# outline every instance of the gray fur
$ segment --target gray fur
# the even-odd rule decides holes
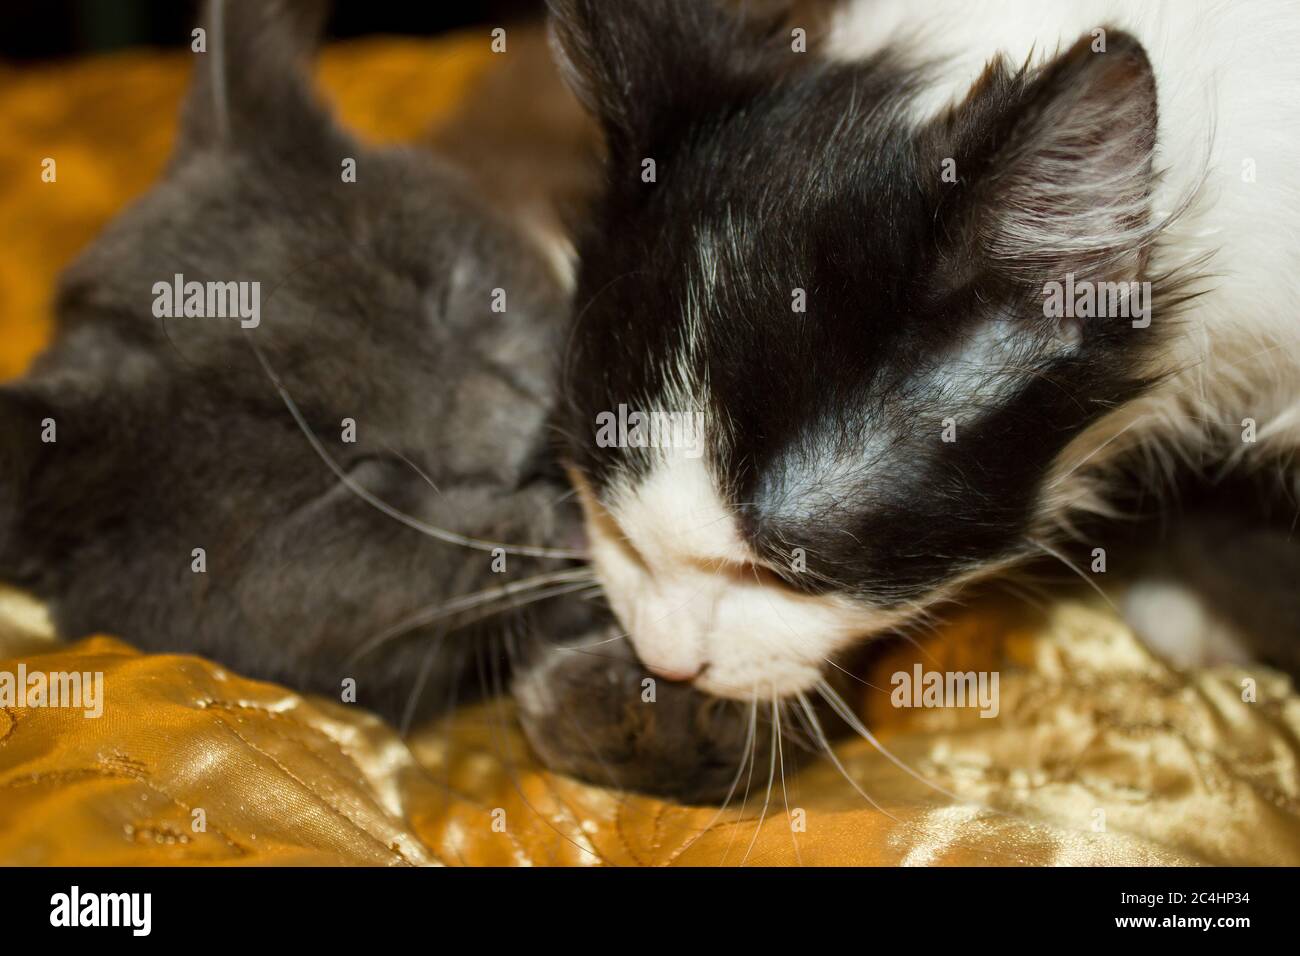
[[[352,662],[357,647],[418,609],[564,565],[510,554],[505,574],[492,573],[492,554],[440,543],[377,512],[338,482],[301,433],[253,350],[274,370],[324,446],[355,481],[389,504],[433,526],[511,544],[574,546],[581,535],[562,478],[550,464],[547,423],[568,310],[568,297],[533,244],[474,194],[465,175],[420,150],[367,149],[338,127],[312,94],[305,63],[322,19],[318,3],[225,3],[225,98],[213,95],[213,49],[196,59],[196,75],[173,160],[163,180],[117,219],[65,273],[58,296],[56,341],[25,379],[0,391],[4,470],[0,482],[0,575],[49,601],[64,636],[110,631],[145,649],[201,652],[250,674],[338,696],[343,678],[356,678],[360,701],[397,716],[422,683],[429,701],[447,698],[446,688],[477,653],[503,653],[475,637],[514,631],[578,632],[587,604],[538,605],[550,618],[510,616],[443,637],[427,627]],[[152,286],[179,273],[195,281],[259,281],[262,291],[262,323],[246,330],[233,318],[154,318]],[[41,443],[41,421],[57,422],[57,444]],[[194,548],[206,549],[206,574],[190,569]],[[491,311],[493,289],[505,289],[508,312]],[[356,158],[357,182],[342,182],[341,163]],[[356,420],[356,444],[341,441],[344,418]]]

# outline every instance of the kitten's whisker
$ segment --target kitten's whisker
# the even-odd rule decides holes
[[[888,693],[886,689],[873,684],[855,675],[827,656],[824,660],[830,665],[852,679],[874,690],[881,692]]]
[[[772,708],[774,727],[774,734],[777,745],[777,753],[780,769],[782,793],[793,847],[798,865],[802,867],[802,862],[790,810],[784,767],[782,732],[780,717],[780,707],[775,693],[772,699]]]
[[[1008,579],[1000,579],[997,583],[1000,588],[1004,590],[1018,600],[1030,606],[1040,613],[1045,614],[1049,611],[1043,599],[1042,590],[1023,580],[1015,581]],[[1036,590],[1039,594],[1033,594]]]
[[[585,601],[589,601],[598,599],[604,596],[604,592],[603,585],[597,584],[577,592],[580,598]]]
[[[765,800],[752,838],[740,865],[743,867],[752,851],[763,826],[771,800],[773,784],[775,779],[777,755],[777,747],[776,742],[777,730],[775,722],[772,727],[772,737],[769,774]]]
[[[1066,557],[1062,554],[1039,540],[1027,537],[1025,540],[1048,555],[1054,558],[1067,567],[1094,590],[1118,615],[1123,616],[1119,608],[1099,585]]]
[[[1133,421],[1111,436],[1074,464],[1065,472],[1054,479],[1051,484],[1052,489],[1058,487],[1069,477],[1096,455],[1131,429],[1145,420],[1145,416]]]
[[[894,628],[894,633],[913,647],[932,664],[939,666],[939,660],[911,634],[907,632],[906,628],[929,627],[931,634],[935,633],[934,619],[935,615],[932,608],[912,602],[907,600],[906,604],[912,616]]]
[[[431,488],[440,495],[444,494],[437,484],[418,464],[399,451],[385,444],[385,448],[391,455],[400,460],[410,468]],[[550,503],[550,507],[553,508],[574,497],[577,493],[577,488],[568,488],[553,499]]]
[[[754,747],[756,732],[756,719],[757,699],[752,702],[745,747],[735,776],[720,808],[696,835],[672,854],[668,862],[672,862],[683,854],[712,829],[728,808],[746,768],[754,760]],[[744,803],[738,813],[743,816]],[[750,773],[752,779],[752,766],[750,766]]]
[[[719,862],[720,865],[724,863],[734,844],[739,822],[744,819],[744,815],[748,800],[748,796],[752,786],[753,773],[757,758],[757,708],[758,700],[756,685],[751,692],[751,703],[749,723],[749,751],[748,758],[749,770],[741,805],[737,814],[737,825],[732,828],[731,836]],[[742,766],[746,758],[742,758]]]
[[[796,695],[818,740],[829,758],[840,773],[855,791],[876,810],[902,826],[902,821],[889,812],[866,793],[852,777],[837,756],[829,742],[812,707],[805,694],[801,690]]]
[[[883,756],[914,779],[964,806],[968,801],[927,778],[912,768],[886,748],[865,726],[839,694],[826,681],[822,680],[817,683],[816,688],[825,701],[851,729],[869,743]]]
[[[817,689],[819,693],[836,714],[855,732],[869,743],[885,758],[917,781],[951,799],[959,806],[970,807],[1001,817],[1005,817],[1033,827],[1042,826],[1041,822],[1017,813],[990,806],[980,801],[965,798],[928,779],[910,767],[887,748],[864,726],[856,714],[832,687],[823,680],[818,682]],[[893,820],[911,829],[910,824],[905,824],[870,800],[847,775],[832,752],[828,750],[828,754],[853,786],[870,802]],[[824,743],[825,738],[806,697],[801,691],[798,696]]]
[[[528,592],[525,600],[519,600],[516,594],[502,599],[500,603],[482,608],[476,613],[459,622],[453,630],[460,630],[469,625],[499,614],[522,609],[534,604],[556,597],[579,593],[588,586],[581,583],[572,583],[544,589],[533,589]]]

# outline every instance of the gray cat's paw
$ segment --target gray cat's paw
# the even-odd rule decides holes
[[[533,749],[549,768],[596,784],[672,798],[685,803],[719,803],[726,799],[738,778],[742,763],[752,750],[756,776],[765,776],[769,761],[770,729],[760,714],[759,727],[751,728],[751,706],[710,697],[687,686],[652,678],[631,653],[626,640],[609,640],[619,632],[612,629],[592,634],[573,645],[549,647],[515,678],[514,689],[522,727]]]

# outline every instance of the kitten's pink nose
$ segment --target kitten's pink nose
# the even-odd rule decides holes
[[[707,661],[691,665],[671,665],[646,663],[647,668],[655,675],[669,681],[681,683],[688,683],[698,678],[708,667]]]
[[[640,622],[635,619],[629,633],[633,650],[646,669],[656,676],[673,682],[686,683],[698,678],[708,666],[707,648],[701,635],[686,621],[655,620],[648,625],[637,626]]]

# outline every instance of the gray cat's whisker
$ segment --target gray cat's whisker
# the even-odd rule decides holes
[[[385,445],[388,452],[408,466],[431,488],[440,495],[444,494],[434,480],[415,462],[399,451],[389,446]],[[576,489],[570,488],[555,498],[549,505],[553,508],[576,495]]]
[[[434,660],[441,644],[440,640],[436,639],[431,641],[421,661],[420,669],[404,709],[399,729],[400,736],[405,739],[408,735],[416,710]],[[443,636],[439,634],[437,638]]]
[[[532,546],[514,546],[459,534],[428,524],[395,508],[373,494],[357,482],[340,466],[311,429],[287,389],[271,367],[264,354],[251,337],[245,337],[262,367],[297,424],[315,452],[346,488],[363,501],[387,516],[412,529],[446,543],[475,550],[490,552],[498,551],[519,556],[586,561],[588,556],[585,552]]]
[[[584,644],[571,644],[561,645],[556,649],[563,651],[579,652],[617,642],[628,638],[627,633],[619,633],[613,637],[600,641]]]
[[[347,660],[352,663],[379,647],[398,637],[439,620],[472,610],[492,601],[506,601],[515,596],[535,591],[547,585],[563,582],[578,582],[579,586],[563,590],[553,589],[558,593],[570,593],[590,586],[586,579],[591,573],[586,569],[575,569],[544,574],[461,597],[426,608],[389,627],[360,645]],[[542,592],[549,596],[555,596],[550,592]],[[533,594],[533,600],[541,597]]]

